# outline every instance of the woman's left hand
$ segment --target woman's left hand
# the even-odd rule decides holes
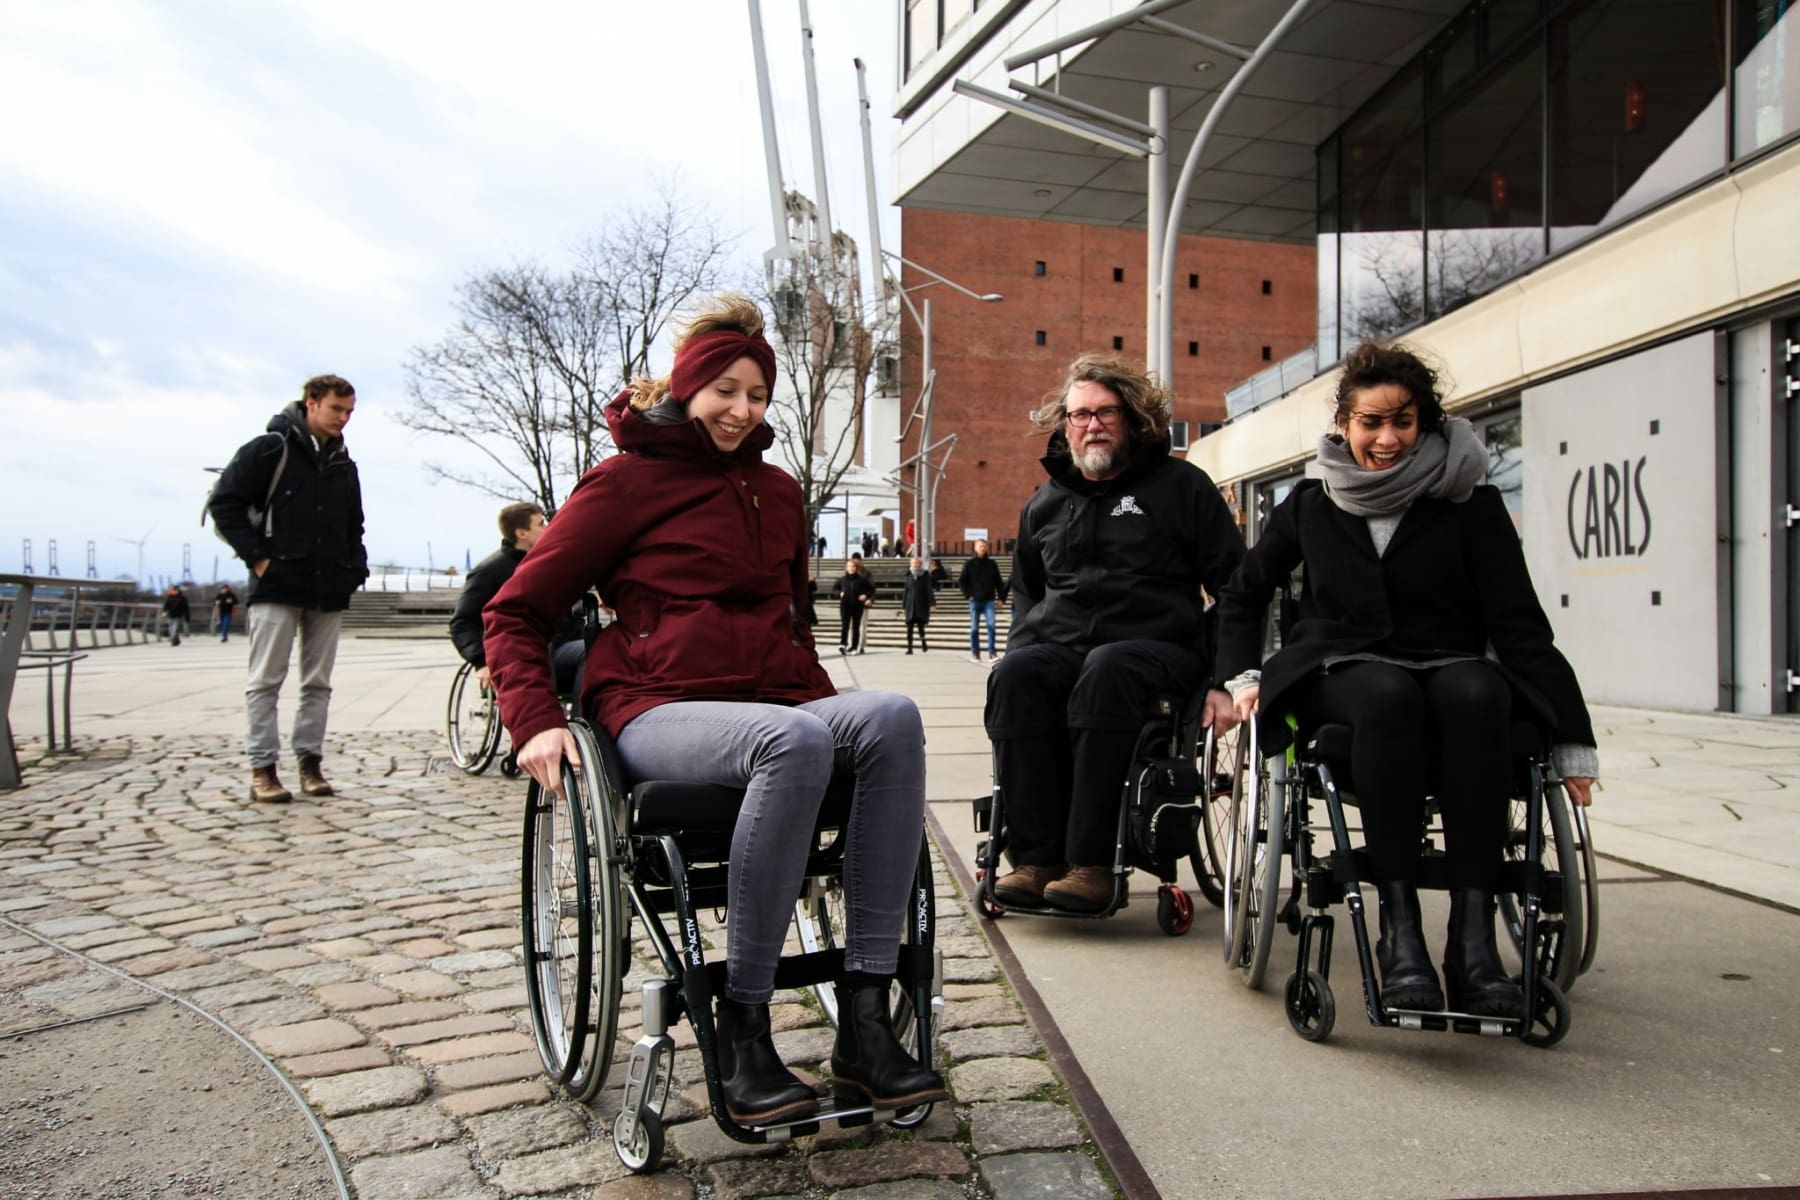
[[[1566,777],[1563,781],[1564,788],[1572,803],[1578,806],[1585,807],[1592,803],[1592,786],[1595,781],[1592,777]]]
[[[1207,691],[1203,713],[1203,723],[1217,735],[1223,736],[1239,723],[1239,717],[1229,693],[1217,688]]]

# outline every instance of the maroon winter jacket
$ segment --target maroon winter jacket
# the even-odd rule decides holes
[[[589,650],[580,705],[615,736],[635,715],[674,700],[711,700],[797,704],[835,694],[803,620],[808,577],[802,492],[790,475],[760,459],[774,434],[763,424],[731,454],[719,453],[700,422],[660,423],[630,409],[628,391],[610,402],[605,413],[619,453],[589,470],[532,549],[484,610],[485,648],[505,723],[516,745],[564,723],[544,649],[556,620],[591,586],[617,615]]]

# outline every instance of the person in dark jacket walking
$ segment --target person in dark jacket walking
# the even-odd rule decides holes
[[[161,608],[164,615],[171,646],[179,646],[183,635],[187,629],[191,611],[189,602],[178,586],[171,585],[164,597]]]
[[[1484,484],[1488,452],[1467,421],[1444,414],[1435,371],[1405,347],[1365,344],[1347,357],[1335,392],[1335,430],[1322,437],[1310,474],[1272,512],[1266,530],[1220,598],[1220,673],[1232,691],[1241,717],[1267,712],[1259,727],[1270,750],[1283,747],[1289,736],[1281,715],[1295,711],[1307,724],[1338,723],[1352,727],[1351,765],[1367,846],[1379,875],[1381,997],[1387,1007],[1436,1010],[1445,1007],[1482,1016],[1523,1017],[1524,998],[1496,951],[1494,915],[1505,842],[1511,761],[1509,729],[1515,714],[1531,717],[1552,733],[1554,762],[1573,803],[1587,805],[1599,761],[1589,716],[1573,669],[1558,649],[1530,579],[1519,540],[1498,490]],[[1432,779],[1442,818],[1452,911],[1441,988],[1423,939],[1417,885],[1427,780]],[[1274,591],[1300,566],[1305,570],[1297,620],[1267,664],[1260,663],[1264,615]]]
[[[840,642],[838,648],[844,654],[863,654],[863,625],[865,614],[874,603],[876,589],[867,567],[860,555],[853,553],[845,565],[845,573],[834,582],[831,594],[839,600],[840,622]]]
[[[333,669],[344,609],[368,574],[359,475],[342,436],[355,406],[355,389],[336,374],[307,379],[300,399],[275,414],[263,435],[241,446],[219,478],[208,505],[216,529],[251,571],[247,622],[250,641],[249,681],[246,688],[247,748],[252,768],[251,799],[281,803],[293,799],[275,772],[280,746],[277,704],[297,636],[301,649],[300,697],[292,735],[304,795],[319,797],[334,794],[321,769]]]
[[[922,652],[930,651],[925,634],[931,613],[936,607],[935,593],[936,585],[920,557],[915,555],[911,558],[903,594],[903,614],[907,628],[907,654],[912,654],[913,634],[917,631]]]
[[[745,297],[730,295],[684,329],[668,379],[636,381],[605,408],[618,453],[591,469],[485,613],[487,658],[522,769],[545,787],[560,791],[562,762],[576,753],[541,651],[557,616],[587,588],[596,587],[617,615],[591,647],[581,707],[609,730],[631,777],[697,780],[745,789],[729,860],[726,980],[718,1005],[718,1063],[726,1111],[736,1122],[762,1124],[803,1119],[817,1110],[816,1094],[782,1064],[773,1043],[768,1006],[821,803],[835,763],[855,764],[856,778],[845,858],[846,939],[838,1037],[830,1062],[835,1086],[888,1110],[946,1098],[942,1078],[908,1054],[895,1036],[887,1002],[924,823],[923,723],[911,699],[877,690],[837,695],[802,620],[808,567],[802,491],[790,476],[761,459],[775,437],[764,419],[778,372],[759,309]]]
[[[995,748],[1015,870],[995,882],[1000,902],[1095,913],[1110,903],[1120,789],[1142,724],[1155,695],[1193,695],[1212,678],[1213,640],[1204,591],[1216,596],[1243,557],[1243,539],[1217,487],[1203,471],[1169,455],[1170,398],[1150,377],[1121,357],[1089,354],[1074,361],[1063,385],[1035,414],[1036,427],[1051,434],[1043,465],[1049,477],[1023,507],[1015,549],[1010,650],[990,676],[984,721]],[[1205,721],[1220,732],[1236,723],[1230,697],[1215,688],[1206,697]]]
[[[228,641],[232,620],[239,602],[235,591],[228,585],[221,585],[215,594],[212,605],[215,616],[215,621],[222,643]]]
[[[475,565],[469,572],[449,624],[451,639],[462,659],[476,667],[476,679],[483,689],[491,687],[491,676],[486,664],[482,610],[513,574],[517,566],[547,527],[542,509],[537,504],[522,502],[504,506],[497,517],[502,537],[501,547]],[[571,612],[558,621],[552,637],[550,650],[556,690],[565,695],[577,691],[585,650],[580,620]]]
[[[980,662],[980,623],[986,621],[989,661],[996,660],[996,610],[998,604],[1006,600],[1008,589],[1000,574],[998,566],[988,555],[989,544],[984,538],[975,542],[973,557],[965,561],[959,574],[958,588],[969,604],[970,661]]]

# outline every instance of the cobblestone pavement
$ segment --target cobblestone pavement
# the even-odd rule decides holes
[[[727,1139],[711,1121],[690,1027],[681,1024],[664,1171],[632,1178],[613,1155],[609,1126],[619,1104],[618,1069],[590,1108],[559,1098],[543,1078],[527,1015],[519,942],[518,854],[524,785],[497,776],[470,778],[448,768],[440,734],[420,732],[334,747],[326,762],[339,796],[285,806],[250,806],[236,740],[210,737],[101,740],[83,757],[33,769],[27,790],[0,797],[0,915],[41,937],[185,998],[248,1037],[301,1087],[360,1197],[761,1197],[1108,1197],[1117,1194],[1092,1143],[948,874],[938,866],[938,935],[945,959],[947,1001],[939,1061],[955,1096],[916,1130],[830,1130],[787,1146],[747,1146]],[[15,935],[0,941],[0,990],[75,1018],[116,1007],[123,981],[76,991],[57,981],[89,970],[70,958],[66,970]],[[831,1031],[808,994],[776,996],[777,1043],[787,1062],[816,1079],[831,1050]],[[632,979],[621,1018],[620,1053],[638,1033]],[[640,941],[639,970],[653,961]]]

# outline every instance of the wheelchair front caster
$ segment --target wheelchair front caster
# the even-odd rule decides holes
[[[635,1121],[629,1120],[630,1111],[622,1111],[615,1120],[613,1135],[615,1150],[622,1164],[635,1174],[649,1174],[657,1170],[664,1151],[665,1139],[660,1115],[646,1105],[637,1110]]]
[[[1162,884],[1158,890],[1157,919],[1159,928],[1168,936],[1181,936],[1188,932],[1194,919],[1194,906],[1192,900],[1181,887],[1171,884]]]
[[[510,752],[502,758],[500,765],[501,772],[506,778],[516,779],[522,776],[523,772],[519,766],[515,753]]]
[[[1297,971],[1288,977],[1285,992],[1285,1010],[1290,1026],[1304,1039],[1315,1042],[1323,1041],[1331,1033],[1335,1020],[1335,1000],[1327,980],[1316,970],[1308,969],[1303,972]]]
[[[895,1128],[904,1129],[911,1129],[923,1124],[933,1111],[934,1105],[928,1103],[913,1108],[901,1110],[895,1115],[891,1123]]]
[[[1549,1048],[1560,1042],[1567,1033],[1571,1018],[1570,1005],[1563,990],[1548,978],[1540,976],[1537,981],[1537,1006],[1526,1028],[1520,1036],[1525,1043],[1540,1048]]]
[[[976,905],[982,916],[993,921],[1005,915],[1006,909],[990,898],[984,887],[986,876],[986,870],[976,870]]]

